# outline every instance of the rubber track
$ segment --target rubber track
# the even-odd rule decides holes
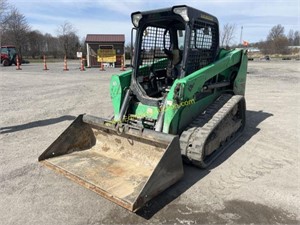
[[[211,133],[233,108],[236,105],[245,97],[238,95],[223,94],[213,103],[187,127],[180,137],[181,154],[191,162],[198,167],[205,168],[211,164],[225,149],[227,147],[238,137],[240,132],[230,139],[230,141],[224,146],[219,149],[208,158],[210,158],[208,162],[204,162],[202,159],[202,155],[204,150],[204,145],[208,137]]]

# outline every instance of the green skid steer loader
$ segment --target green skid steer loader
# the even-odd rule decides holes
[[[43,164],[110,200],[132,211],[136,211],[151,199],[178,181],[183,175],[183,160],[201,168],[207,168],[242,132],[245,125],[245,101],[244,97],[247,71],[247,51],[243,49],[226,50],[219,48],[219,30],[217,17],[184,5],[164,9],[141,12],[136,12],[131,15],[135,37],[132,65],[132,69],[111,77],[110,91],[114,112],[113,118],[106,119],[84,114],[78,117],[38,159]]]

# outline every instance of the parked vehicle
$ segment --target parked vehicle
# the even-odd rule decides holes
[[[84,114],[79,116],[42,154],[39,159],[43,164],[129,210],[136,211],[157,195],[178,181],[183,175],[183,161],[205,169],[228,147],[241,135],[244,129],[246,108],[244,96],[247,72],[247,49],[224,50],[219,48],[219,28],[217,18],[202,11],[186,6],[175,6],[171,8],[132,13],[132,20],[136,33],[132,69],[111,77],[110,90],[114,112],[113,118],[103,118]]]
[[[1,64],[4,66],[11,66],[13,64],[17,65],[17,59],[18,55],[15,46],[11,45],[7,45],[5,46],[1,46]],[[19,63],[21,64],[22,61],[20,57],[19,58]]]

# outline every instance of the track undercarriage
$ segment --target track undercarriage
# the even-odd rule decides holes
[[[239,137],[243,130],[245,125],[245,100],[243,96],[237,95],[233,96],[229,94],[223,94],[212,104],[192,123],[187,127],[180,137],[181,152],[185,159],[185,160],[201,168],[205,168],[211,164],[235,139]]]

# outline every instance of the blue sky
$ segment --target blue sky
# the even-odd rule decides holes
[[[131,12],[155,9],[185,4],[209,13],[215,15],[219,20],[221,29],[225,23],[236,24],[236,29],[235,42],[239,42],[240,36],[241,26],[243,26],[243,39],[252,42],[260,41],[265,39],[270,29],[275,25],[280,24],[284,26],[286,33],[291,29],[296,30],[300,30],[300,0],[251,0],[253,1],[245,0],[188,0],[152,0],[148,1],[144,0],[55,0],[9,0],[9,3],[17,7],[22,14],[24,14],[28,22],[33,30],[37,29],[44,33],[49,33],[56,37],[58,26],[67,21],[75,27],[80,38],[84,38],[88,34],[125,34],[126,38],[126,43],[130,43],[130,35],[132,26],[130,16]]]

